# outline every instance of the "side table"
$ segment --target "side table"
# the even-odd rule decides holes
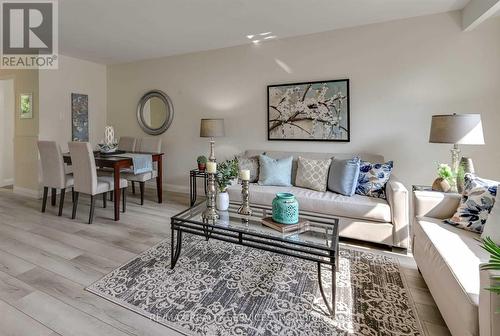
[[[204,182],[204,188],[205,194],[206,196],[207,188],[207,174],[205,171],[201,171],[197,169],[192,169],[194,170],[190,170],[190,206],[192,206],[196,203],[197,197],[197,178],[203,178]]]

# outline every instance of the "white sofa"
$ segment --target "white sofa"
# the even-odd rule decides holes
[[[301,211],[312,212],[339,218],[339,232],[341,237],[349,238],[379,243],[404,249],[408,248],[409,228],[409,197],[407,189],[392,176],[386,186],[387,200],[383,199],[357,195],[350,197],[331,192],[320,192],[293,186],[289,187],[262,186],[255,183],[250,184],[250,202],[257,204],[270,206],[277,192],[291,192],[296,196]],[[247,150],[244,155],[248,157],[256,156],[264,152],[273,158],[294,157],[294,161],[292,169],[292,184],[295,184],[295,178],[297,166],[296,159],[300,156],[313,159],[334,157],[338,159],[344,159],[351,158],[356,155],[364,160],[372,162],[384,162],[384,158],[380,155],[364,154],[345,154],[323,153],[293,152],[254,150]],[[230,199],[234,201],[241,201],[241,186],[233,185],[228,190]]]
[[[495,312],[500,310],[500,296],[484,289],[491,286],[490,276],[495,272],[480,270],[480,265],[488,261],[489,257],[488,253],[480,247],[479,239],[480,235],[443,223],[443,219],[450,218],[457,209],[461,196],[457,194],[448,194],[430,191],[414,191],[413,195],[414,209],[413,240],[413,254],[422,275],[452,335],[457,336],[500,336],[500,314]]]

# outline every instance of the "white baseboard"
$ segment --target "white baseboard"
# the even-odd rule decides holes
[[[38,199],[41,198],[41,194],[39,190],[36,190],[14,186],[13,188],[13,192],[16,194],[24,196]]]
[[[163,183],[163,190],[173,192],[185,194],[189,194],[190,190],[189,185],[184,185],[186,186],[175,184]],[[146,183],[146,188],[152,189],[156,189],[156,184],[154,183]],[[197,194],[200,195],[204,195],[204,186],[197,188]]]
[[[0,187],[4,187],[6,186],[13,185],[14,181],[14,179],[6,179],[1,182],[0,183]]]

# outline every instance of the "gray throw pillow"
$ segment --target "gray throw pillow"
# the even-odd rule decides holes
[[[297,173],[295,185],[301,187],[310,189],[322,192],[325,192],[327,188],[328,173],[331,163],[332,159],[307,159],[299,156],[297,163]]]
[[[250,178],[249,182],[254,183],[258,181],[259,177],[259,160],[258,156],[248,157],[242,156],[238,156],[240,157],[237,157],[238,162],[239,170],[247,170],[247,168],[250,172]]]
[[[360,158],[353,158],[344,160],[333,159],[330,168],[328,179],[328,188],[329,190],[343,195],[350,196],[354,195],[357,187],[360,170]]]
[[[291,175],[293,156],[281,159],[274,159],[268,156],[264,155],[259,155],[259,162],[260,168],[258,185],[283,186],[291,186]]]

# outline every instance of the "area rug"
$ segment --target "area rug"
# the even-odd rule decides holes
[[[185,235],[182,252],[174,270],[170,269],[170,240],[162,242],[115,270],[86,289],[91,292],[186,335],[286,335],[290,336],[323,335],[362,335],[367,336],[390,335],[423,335],[409,291],[400,272],[397,260],[388,256],[342,248],[340,252],[336,294],[336,317],[329,316],[319,291],[316,264],[312,262],[215,240],[206,241],[198,237]],[[331,273],[324,265],[323,280],[326,294],[331,292]]]

